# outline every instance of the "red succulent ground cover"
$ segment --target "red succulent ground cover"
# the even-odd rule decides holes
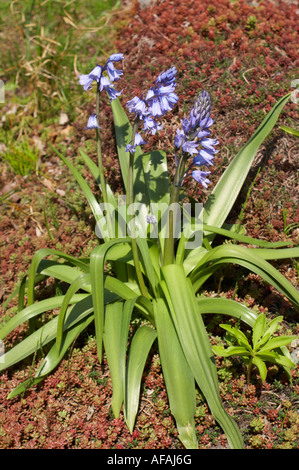
[[[116,21],[117,35],[114,51],[124,52],[124,76],[120,82],[123,89],[122,103],[146,91],[159,73],[169,67],[176,66],[179,104],[163,121],[164,128],[159,135],[149,138],[145,150],[155,147],[167,151],[170,165],[173,161],[173,140],[176,127],[187,113],[197,93],[204,88],[211,94],[213,105],[213,137],[220,139],[219,151],[212,170],[210,191],[231,159],[252,134],[276,100],[288,92],[298,66],[298,13],[296,4],[281,2],[261,2],[196,0],[192,1],[155,1],[152,7],[141,9],[136,2],[120,11]],[[43,382],[8,402],[6,396],[17,384],[33,374],[41,359],[38,355],[0,375],[0,448],[125,448],[182,448],[170,412],[158,356],[154,350],[144,371],[139,413],[133,435],[129,434],[122,415],[116,420],[111,413],[111,384],[106,362],[98,363],[93,331],[91,327],[82,338],[78,338],[58,369]],[[14,284],[27,269],[35,251],[45,246],[60,249],[74,255],[87,254],[96,243],[92,218],[79,190],[59,161],[47,149],[47,159],[42,160],[40,171],[43,177],[32,175],[18,182],[21,186],[20,196],[11,201],[1,219],[0,245],[2,280],[0,287],[1,301],[6,299]],[[238,422],[244,436],[246,448],[299,448],[299,419],[298,408],[299,374],[298,367],[293,372],[293,384],[289,383],[283,372],[275,367],[271,367],[265,384],[261,384],[257,375],[253,376],[252,386],[245,388],[245,367],[238,359],[230,360],[218,358],[217,362],[221,394],[225,406]],[[231,214],[230,222],[242,222],[249,235],[273,241],[290,239],[298,243],[298,229],[284,231],[290,224],[299,222],[296,140],[276,128],[259,151],[246,185]],[[220,278],[212,279],[207,295],[222,295],[233,298],[269,315],[284,314],[283,330],[298,334],[298,316],[288,302],[257,277],[232,267]],[[96,150],[84,129],[87,115],[94,111],[91,104],[73,124],[72,130],[50,125],[48,138],[74,160],[87,179],[89,174],[75,157],[78,146],[88,145],[93,156]],[[196,424],[200,448],[227,447],[226,439],[211,415],[199,391],[197,397]],[[101,113],[103,149],[107,179],[115,191],[122,191],[109,107],[105,105]],[[299,115],[295,103],[289,102],[278,123],[296,127]],[[298,285],[296,265],[291,261],[280,265],[280,270],[294,285]],[[9,348],[26,335],[26,326],[19,326],[5,342]],[[203,202],[208,192],[189,181],[188,194]],[[213,343],[221,333],[215,318],[205,318]],[[40,299],[62,288],[48,281],[37,291]],[[45,227],[43,212],[46,203],[48,212],[53,209],[51,228],[54,239],[50,239]],[[6,184],[13,175],[4,167],[1,180]],[[11,302],[8,312],[1,311],[1,316],[15,314],[15,302]],[[241,213],[250,185],[256,175],[255,184]]]

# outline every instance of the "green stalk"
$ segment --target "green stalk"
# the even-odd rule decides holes
[[[175,225],[175,221],[174,212],[171,208],[168,213],[168,232],[166,232],[167,237],[165,240],[164,261],[164,265],[173,264],[174,260],[174,235],[173,233]],[[179,199],[181,187],[181,183],[185,167],[185,158],[181,155],[174,179],[174,183],[172,187],[170,199],[170,206],[179,202]]]
[[[141,269],[140,264],[138,253],[138,248],[136,240],[135,224],[131,224],[132,238],[131,236],[132,242],[132,251],[135,268],[137,277],[141,292],[145,297],[150,298],[146,287],[144,281]],[[128,204],[128,208],[134,201],[133,186],[134,156],[134,152],[130,152],[128,174],[127,194]],[[134,124],[132,132],[132,142],[134,142],[139,122],[139,118],[137,117]],[[131,215],[130,220],[134,219],[134,215]]]
[[[249,360],[249,362],[247,366],[247,386],[251,385],[250,384],[251,371],[252,367],[252,362],[253,358],[251,357]]]
[[[99,172],[101,189],[102,193],[103,201],[105,205],[108,204],[108,198],[106,188],[106,184],[102,159],[101,144],[100,134],[98,128],[96,128],[96,142],[98,161]],[[106,213],[107,221],[109,236],[112,237],[113,231],[113,229],[109,212],[107,209]],[[98,118],[100,105],[99,106],[100,100],[100,93],[98,88],[97,87],[96,100],[96,114]]]

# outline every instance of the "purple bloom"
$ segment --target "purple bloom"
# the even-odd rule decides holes
[[[214,151],[215,154],[217,151],[214,150],[214,146],[219,144],[219,141],[216,139],[205,138],[201,139],[201,145],[207,149],[213,151]]]
[[[120,70],[115,69],[113,62],[117,62],[123,58],[123,54],[116,53],[118,54],[112,54],[108,59],[104,67],[97,65],[89,74],[85,75],[84,74],[79,76],[79,84],[83,86],[85,91],[91,88],[92,81],[97,81],[99,91],[105,90],[108,94],[110,99],[113,100],[117,98],[122,92],[118,92],[112,87],[111,82],[118,81],[123,74],[124,73]],[[104,70],[108,72],[109,79],[103,75]]]
[[[155,215],[151,214],[152,215],[147,215],[146,218],[147,223],[150,224],[156,224],[157,222],[157,217],[156,219]]]
[[[214,147],[219,143],[217,139],[208,138],[210,131],[208,128],[213,124],[213,120],[210,116],[211,106],[211,100],[209,95],[206,91],[202,91],[196,99],[188,117],[182,120],[182,129],[177,129],[174,141],[175,149],[175,163],[178,167],[179,160],[183,158],[185,163],[187,163],[187,159],[195,154],[192,161],[188,166],[186,173],[178,176],[181,185],[186,177],[190,175],[198,182],[200,182],[205,188],[210,181],[206,177],[210,172],[203,171],[199,169],[192,169],[195,167],[213,165],[214,157],[217,152]],[[186,171],[183,167],[182,171]]]
[[[145,145],[146,143],[143,139],[141,135],[138,133],[136,133],[135,136],[134,143],[127,144],[126,148],[126,152],[130,152],[131,153],[136,151],[136,146],[141,145]]]
[[[144,121],[144,130],[149,132],[153,135],[163,127],[153,118],[162,116],[172,109],[178,101],[178,97],[174,92],[176,85],[175,80],[175,76],[177,72],[175,67],[172,68],[160,74],[155,81],[155,86],[149,89],[145,97],[146,98],[136,96],[132,99],[128,101],[126,105],[130,112],[134,113],[138,119]],[[135,151],[135,145],[129,144],[127,146],[127,151]]]
[[[150,115],[156,116],[161,116],[165,114],[169,111],[173,109],[179,98],[174,92],[176,84],[173,80],[172,82],[166,85],[162,84],[150,89],[147,94],[146,99],[148,106]],[[156,83],[160,83],[157,80]]]
[[[210,182],[211,181],[206,178],[206,176],[211,173],[209,172],[199,170],[195,170],[191,172],[192,176],[196,181],[200,183],[206,188],[207,188],[207,186]]]
[[[193,161],[193,165],[197,166],[208,165],[213,165],[214,154],[213,153],[203,149],[201,149],[197,156],[194,157]]]
[[[158,83],[166,84],[173,83],[175,79],[175,76],[177,72],[176,67],[173,67],[164,72],[160,73],[156,80],[156,85],[160,84]]]
[[[191,155],[199,152],[197,148],[199,144],[198,142],[192,141],[185,141],[182,146],[182,150],[187,153]]]
[[[144,123],[144,130],[148,131],[153,135],[159,130],[163,128],[163,126],[156,122],[153,118],[149,116],[145,116],[143,121]]]
[[[180,148],[185,140],[185,134],[183,130],[177,129],[175,138],[174,142],[177,149],[181,149]]]
[[[93,115],[89,117],[87,125],[85,129],[96,129],[96,128],[100,129],[99,124],[98,126],[97,115],[95,114],[91,114]]]
[[[145,117],[147,113],[147,109],[146,104],[144,100],[135,96],[134,98],[127,102],[126,106],[129,108],[129,112],[135,113],[141,120]]]

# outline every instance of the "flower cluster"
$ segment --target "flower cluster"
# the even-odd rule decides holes
[[[122,93],[118,91],[113,87],[111,82],[119,80],[123,74],[123,71],[115,68],[113,62],[117,62],[123,59],[123,54],[119,53],[115,53],[110,56],[104,66],[97,65],[89,74],[84,74],[79,76],[79,84],[82,85],[85,91],[92,88],[91,85],[94,80],[97,84],[97,88],[98,92],[105,90],[109,96],[110,100],[114,100]],[[93,114],[89,119],[86,129],[90,129],[99,128],[97,120],[97,115]],[[108,73],[108,77],[103,74],[105,71]]]
[[[150,88],[145,97],[146,98],[134,96],[134,98],[127,102],[126,106],[128,107],[129,111],[135,114],[135,121],[143,121],[143,130],[147,131],[153,135],[163,127],[155,118],[163,116],[164,114],[173,109],[179,98],[174,92],[176,87],[175,76],[177,72],[176,68],[172,67],[158,76],[155,82],[155,86]],[[135,152],[135,146],[146,143],[140,135],[136,131],[134,141],[127,145],[126,151],[131,152]]]
[[[210,134],[209,127],[213,124],[213,120],[210,115],[211,109],[211,100],[208,92],[204,90],[198,95],[190,112],[189,118],[182,119],[182,129],[177,129],[174,142],[175,146],[175,162],[177,166],[180,159],[186,160],[191,156],[193,161],[189,165],[186,173],[184,173],[180,179],[180,184],[182,184],[185,178],[191,174],[194,179],[205,187],[210,183],[207,177],[211,172],[198,169],[192,169],[195,167],[208,166],[213,164],[214,155],[218,152],[214,147],[219,143],[216,139],[207,138]]]

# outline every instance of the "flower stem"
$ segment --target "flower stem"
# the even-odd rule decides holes
[[[168,215],[168,229],[166,233],[167,238],[165,239],[164,252],[164,265],[171,264],[174,262],[174,228],[176,225],[176,216],[175,212],[176,206],[179,201],[180,192],[181,188],[181,183],[185,167],[185,160],[183,156],[181,156],[175,175],[170,197],[170,205]],[[175,205],[174,209],[172,205]]]
[[[106,183],[104,173],[104,169],[102,160],[101,143],[100,135],[99,130],[100,129],[96,128],[96,144],[97,150],[98,164],[100,179],[101,190],[104,204],[108,206],[108,200],[106,188]],[[113,234],[113,230],[110,215],[109,210],[107,210],[105,215],[107,220],[108,230],[109,235],[111,238]],[[98,116],[99,114],[100,91],[97,88],[96,99],[96,115]]]
[[[250,357],[249,362],[247,366],[247,386],[251,385],[250,384],[250,380],[252,365],[252,357],[251,359]]]
[[[135,268],[138,281],[141,292],[145,297],[149,298],[149,294],[145,285],[141,269],[140,264],[138,253],[138,248],[136,239],[136,235],[135,226],[132,220],[134,217],[133,213],[130,217],[131,222],[130,226],[131,230],[132,251]],[[134,152],[130,152],[129,162],[128,177],[127,191],[128,207],[134,203],[133,182],[134,158]],[[132,142],[134,143],[136,133],[138,128],[139,118],[137,117],[134,124],[132,134]]]

